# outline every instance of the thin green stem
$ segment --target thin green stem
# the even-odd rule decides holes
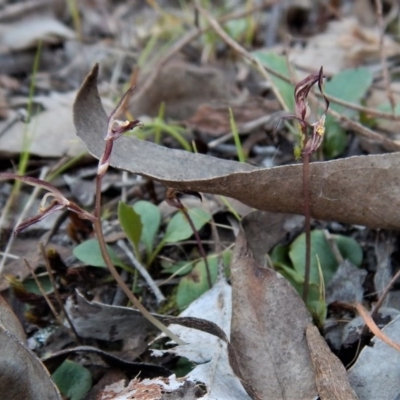
[[[150,256],[147,261],[147,267],[149,267],[153,262],[159,253],[163,248],[165,244],[165,243],[164,239],[162,239]]]
[[[245,163],[245,156],[241,143],[237,126],[234,117],[233,113],[231,108],[229,108],[229,113],[230,117],[229,119],[232,132],[235,144],[237,151],[238,158],[241,163]]]

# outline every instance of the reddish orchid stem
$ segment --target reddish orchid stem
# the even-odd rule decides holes
[[[200,253],[204,260],[206,269],[207,279],[208,284],[210,289],[211,289],[212,285],[212,281],[211,276],[209,265],[206,253],[199,235],[187,210],[183,207],[181,210],[192,229],[197,242]]]
[[[101,184],[102,176],[98,175],[96,177],[96,192],[95,209],[94,213],[96,218],[94,222],[94,228],[99,244],[102,256],[111,274],[131,302],[142,314],[145,318],[178,344],[185,344],[182,340],[167,328],[162,322],[157,319],[145,308],[131,291],[120,276],[113,263],[108,253],[102,228],[100,216],[101,206]]]
[[[309,286],[311,263],[311,226],[310,203],[310,179],[309,174],[310,154],[306,153],[302,156],[303,164],[303,198],[304,204],[305,226],[306,247],[305,250],[305,271],[303,289],[303,299],[306,304],[308,298],[309,292]]]

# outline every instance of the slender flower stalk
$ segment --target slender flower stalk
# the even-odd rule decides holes
[[[210,269],[207,256],[205,250],[198,232],[186,208],[181,201],[179,197],[182,193],[195,196],[202,200],[201,196],[198,192],[192,191],[185,191],[181,192],[173,188],[168,188],[166,194],[166,202],[171,206],[176,208],[182,212],[185,218],[189,224],[194,234],[201,255],[205,263],[206,271],[207,282],[210,289],[212,288],[212,281]]]
[[[40,187],[48,191],[41,202],[38,214],[24,221],[14,229],[14,234],[17,234],[29,226],[38,222],[57,211],[67,209],[75,213],[81,218],[90,220],[93,224],[94,228],[99,244],[102,256],[111,274],[131,302],[142,314],[147,319],[178,344],[184,344],[184,342],[148,311],[133,294],[119,275],[107,251],[106,245],[102,229],[101,218],[101,181],[108,169],[114,141],[128,131],[137,126],[142,126],[141,122],[137,120],[131,121],[120,121],[115,118],[121,110],[124,100],[132,93],[133,87],[126,92],[108,118],[108,126],[105,139],[106,142],[104,152],[99,161],[96,179],[96,186],[95,209],[93,214],[84,210],[75,203],[69,200],[53,185],[47,182],[37,178],[21,176],[13,173],[0,173],[0,181],[13,179],[23,182],[27,184]]]
[[[311,74],[297,84],[294,91],[295,103],[295,114],[283,117],[286,119],[293,119],[297,120],[299,124],[300,142],[300,153],[303,163],[303,195],[304,203],[303,203],[305,219],[306,248],[305,257],[305,271],[303,291],[303,300],[307,302],[309,291],[309,285],[311,262],[311,216],[310,193],[310,188],[309,165],[312,154],[316,152],[322,143],[325,131],[325,124],[326,114],[329,106],[329,102],[322,90],[323,78],[323,67],[321,67],[318,73]],[[325,102],[325,110],[319,119],[311,125],[309,121],[310,111],[307,99],[311,88],[317,83]],[[312,133],[309,135],[309,128],[312,128]]]

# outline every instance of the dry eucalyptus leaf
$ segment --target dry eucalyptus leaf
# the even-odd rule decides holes
[[[219,194],[234,198],[250,206],[260,210],[276,212],[302,214],[303,208],[302,165],[290,165],[264,169],[240,163],[163,147],[131,137],[122,137],[115,142],[111,162],[112,166],[155,179],[177,189]],[[400,154],[394,153],[381,155],[362,156],[326,162],[318,162],[310,164],[311,190],[311,211],[314,218],[325,220],[334,220],[345,223],[364,225],[374,228],[400,229]],[[78,94],[74,106],[74,122],[77,133],[91,153],[98,158],[102,156],[107,128],[107,117],[101,103],[96,84],[98,69],[97,64],[87,77]]]
[[[357,400],[358,398],[349,384],[345,368],[341,361],[333,354],[325,340],[320,334],[316,326],[310,324],[307,328],[306,333],[307,341],[315,371],[315,377],[319,395],[321,400],[329,400],[333,399],[338,400]]]
[[[137,117],[146,115],[151,116],[157,116],[162,102],[165,102],[165,116],[176,119],[185,119],[191,117],[196,111],[200,105],[208,104],[217,102],[224,103],[237,97],[234,86],[227,78],[228,74],[226,72],[210,66],[199,66],[181,61],[172,61],[163,66],[155,77],[151,74],[143,80],[139,76],[138,89],[134,94],[130,103],[130,110]]]
[[[256,261],[261,265],[265,265],[265,255],[286,236],[287,233],[298,231],[304,227],[304,218],[305,217],[287,214],[254,211],[242,218],[241,223],[247,239],[249,247]]]
[[[92,354],[99,356],[106,364],[112,368],[123,371],[133,376],[140,374],[141,378],[145,378],[166,377],[171,375],[170,371],[160,366],[141,362],[131,362],[97,348],[89,346],[78,346],[78,347],[62,350],[47,357],[43,361],[47,369],[52,373],[69,357],[79,354],[83,354],[85,356]]]
[[[64,42],[66,40],[74,40],[76,36],[75,32],[56,19],[48,16],[44,17],[28,19],[9,25],[7,30],[5,31],[1,40],[0,39],[0,44],[12,51],[18,51],[26,49],[31,49],[36,47],[41,40],[45,43],[55,44]]]
[[[31,118],[29,125],[25,126],[21,123],[17,123],[7,130],[0,138],[0,155],[3,157],[18,154],[25,150],[25,131],[29,133],[32,141],[29,145],[29,151],[31,155],[55,158],[67,155],[73,157],[85,152],[84,148],[74,134],[72,120],[70,111],[75,93],[69,93],[53,93],[49,96],[38,96],[34,98],[34,101],[42,106],[44,110]],[[8,121],[5,121],[1,125],[2,128]]]
[[[326,297],[325,301],[328,305],[336,301],[351,304],[357,302],[361,302],[364,294],[363,283],[367,274],[366,270],[358,268],[348,260],[344,260],[339,266],[326,288]]]
[[[25,333],[18,319],[7,303],[1,295],[0,297],[0,326],[14,334],[20,341],[25,342],[26,338]]]
[[[150,333],[155,331],[154,325],[150,323],[144,318],[140,312],[131,308],[109,305],[96,302],[90,302],[85,299],[83,295],[78,292],[76,294],[76,302],[73,301],[72,297],[69,297],[66,303],[66,310],[79,336],[83,338],[89,338],[110,341],[114,341],[124,339],[138,335],[142,335],[144,339]]]
[[[0,363],[0,386],[3,390],[1,396],[2,400],[13,400],[17,399],[32,400],[42,399],[47,400],[62,399],[57,389],[44,366],[34,353],[30,351],[23,341],[24,335],[21,327],[17,319],[5,301],[1,297],[0,306],[0,352],[1,356]]]
[[[249,249],[244,235],[240,233],[236,242],[234,258],[231,265],[232,283],[232,310],[231,343],[237,352],[238,360],[243,377],[263,399],[309,400],[317,397],[313,368],[305,336],[306,327],[311,323],[311,318],[303,302],[294,289],[282,276],[270,269],[259,266],[255,261]]]

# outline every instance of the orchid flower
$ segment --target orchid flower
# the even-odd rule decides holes
[[[117,105],[111,113],[108,118],[108,126],[107,133],[105,138],[106,144],[104,152],[102,156],[99,161],[98,170],[98,174],[101,178],[105,174],[109,166],[110,159],[113,147],[113,142],[125,133],[134,128],[138,126],[143,127],[143,123],[139,120],[129,121],[122,121],[115,118],[116,115],[120,112],[125,100],[132,94],[134,87],[130,87],[124,94],[121,98]]]
[[[28,227],[38,222],[57,211],[67,209],[77,214],[80,218],[87,219],[93,222],[96,218],[91,214],[84,210],[75,203],[70,201],[53,185],[40,179],[32,177],[22,176],[12,173],[0,173],[0,180],[11,180],[9,179],[17,180],[30,185],[42,188],[48,191],[41,201],[38,214],[20,223],[14,230],[15,235],[19,233]]]
[[[318,73],[314,73],[308,76],[297,84],[294,91],[295,103],[295,114],[284,117],[288,119],[295,119],[300,123],[301,145],[301,154],[305,155],[305,154],[309,155],[315,152],[321,144],[325,133],[325,124],[326,114],[329,106],[329,102],[322,90],[323,77],[323,67],[321,67]],[[308,105],[307,98],[311,89],[318,82],[318,87],[325,101],[325,109],[319,120],[311,124],[309,122],[310,111]],[[307,129],[309,126],[313,127],[313,131],[310,138],[307,133]]]

